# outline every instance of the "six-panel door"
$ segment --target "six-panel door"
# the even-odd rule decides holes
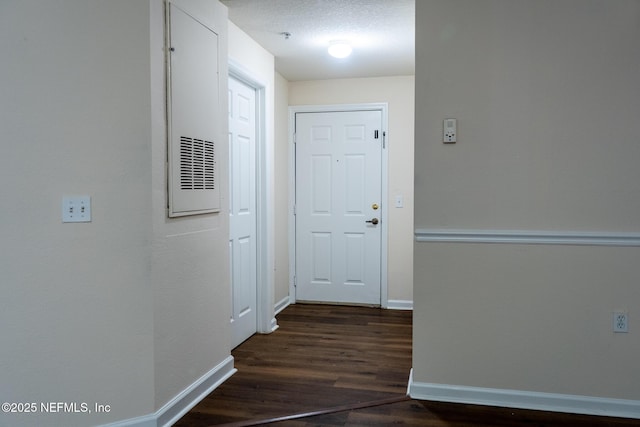
[[[296,300],[306,301],[369,304],[380,305],[381,225],[381,171],[382,137],[381,133],[382,111],[349,111],[343,112],[296,113]]]

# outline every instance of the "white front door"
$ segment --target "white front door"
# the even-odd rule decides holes
[[[382,111],[346,111],[341,112],[295,113],[296,183],[296,300],[308,301],[381,305],[381,230],[382,160]]]
[[[254,89],[235,79],[229,78],[229,142],[230,164],[230,253],[232,290],[231,294],[232,300],[232,349],[257,332],[256,306],[257,302],[257,249],[256,176],[256,93]]]

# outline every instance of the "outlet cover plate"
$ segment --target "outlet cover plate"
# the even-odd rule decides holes
[[[613,311],[613,332],[620,333],[628,333],[628,314],[623,311]]]

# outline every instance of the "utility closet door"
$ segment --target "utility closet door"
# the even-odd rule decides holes
[[[229,142],[230,164],[230,242],[232,297],[232,349],[257,332],[257,228],[256,193],[256,90],[233,78],[229,78]]]
[[[347,111],[340,112],[296,113],[296,300],[305,301],[381,305],[381,226],[382,162],[382,111]]]

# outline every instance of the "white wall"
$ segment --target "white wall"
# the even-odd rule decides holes
[[[0,128],[2,132],[0,175],[2,182],[2,220],[0,224],[0,262],[2,297],[0,301],[0,401],[5,402],[83,402],[111,404],[111,413],[0,414],[0,424],[16,426],[93,425],[150,413],[154,410],[154,360],[153,289],[151,281],[151,154],[149,62],[149,1],[22,1],[0,2],[0,46],[4,55],[0,69]],[[92,199],[92,223],[62,224],[61,205],[63,195],[90,195]]]
[[[99,425],[139,417],[138,422],[154,423],[158,410],[230,358],[228,244],[228,215],[207,215],[169,220],[166,215],[166,143],[164,63],[164,1],[135,0],[101,1],[68,0],[53,2],[16,0],[0,2],[0,46],[4,52],[0,78],[0,127],[3,131],[0,169],[3,185],[3,220],[0,224],[0,267],[3,296],[0,300],[0,340],[0,401],[5,402],[45,402],[88,403],[92,413],[75,413],[35,414],[0,414],[1,425],[24,426],[58,425],[73,426]],[[226,8],[206,0],[177,0],[203,22],[217,25],[221,42],[223,89],[222,107],[226,107]],[[63,195],[90,195],[92,199],[92,223],[61,224],[61,204]],[[111,406],[108,413],[95,413],[93,403]],[[226,161],[220,160],[221,176],[227,176]],[[226,142],[227,128],[221,128],[219,138]],[[226,159],[226,143],[221,145],[221,159]],[[224,189],[223,211],[229,203]]]
[[[413,179],[414,80],[414,76],[394,76],[375,78],[347,79],[289,82],[289,105],[318,105],[384,102],[388,103],[389,121],[388,141],[389,145],[388,166],[389,221],[388,248],[388,300],[407,302],[412,301],[413,269]],[[404,199],[404,208],[393,208],[395,195],[402,195]],[[287,159],[288,151],[278,153],[278,158]]]
[[[640,169],[637,164],[640,154],[640,84],[640,47],[636,41],[640,39],[640,3],[636,0],[605,1],[501,0],[437,0],[417,3],[416,129],[415,134],[416,195],[415,228],[426,230],[466,230],[472,234],[490,230],[519,230],[525,234],[538,231],[563,232],[636,233],[640,232]],[[503,389],[632,400],[631,406],[640,417],[640,378],[635,355],[640,354],[640,342],[632,321],[640,316],[640,247],[423,242],[415,244],[414,327],[414,381],[420,384],[443,385]],[[458,118],[458,144],[448,146],[441,143],[442,119],[449,117]],[[629,334],[612,333],[612,310],[627,309],[631,321]]]
[[[228,167],[228,137],[227,120],[219,120],[224,125],[218,132],[216,151],[219,185],[221,197],[220,213],[168,219],[166,186],[167,180],[165,163],[167,147],[164,102],[164,45],[162,0],[153,0],[151,44],[152,129],[153,133],[151,166],[152,180],[152,210],[146,214],[151,215],[153,228],[152,279],[154,294],[154,334],[155,410],[159,409],[180,393],[204,377],[210,377],[213,370],[229,356],[231,347],[230,328],[230,283],[228,241],[229,232]],[[216,1],[200,0],[172,0],[172,2],[209,27],[216,30],[219,38],[220,94],[220,112],[227,112],[227,9]]]
[[[275,266],[274,299],[276,304],[280,302],[288,300],[289,292],[289,253],[288,226],[289,218],[288,214],[289,204],[289,164],[288,153],[289,141],[288,120],[289,114],[288,109],[289,101],[288,82],[283,76],[276,72],[275,77],[275,146],[274,201],[274,208],[277,213],[275,217],[275,236],[277,236],[275,243]]]

